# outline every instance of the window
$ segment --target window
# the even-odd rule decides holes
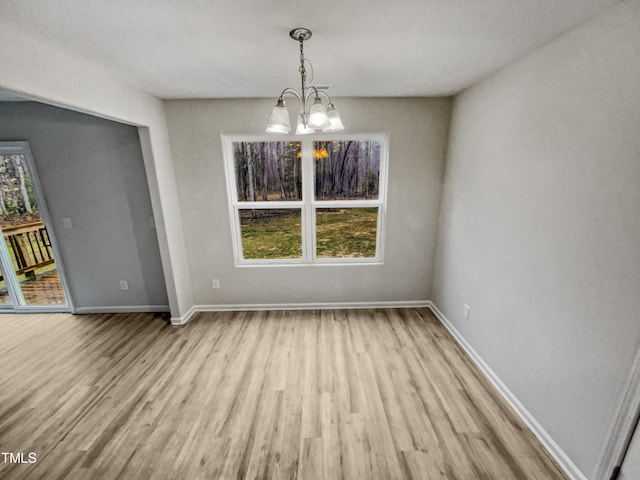
[[[223,135],[223,144],[236,265],[251,265],[339,263],[382,263],[383,220],[385,211],[387,155],[387,136],[382,134],[361,135],[311,135],[303,137],[287,137]]]

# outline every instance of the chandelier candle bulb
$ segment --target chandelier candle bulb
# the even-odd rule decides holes
[[[333,132],[343,130],[344,126],[338,113],[329,96],[321,89],[312,85],[307,85],[305,62],[310,63],[304,56],[304,41],[310,39],[312,34],[310,30],[305,28],[294,28],[289,34],[291,38],[299,42],[300,52],[300,63],[299,70],[301,78],[301,88],[300,93],[292,88],[285,88],[278,99],[277,103],[274,107],[269,118],[266,129],[266,133],[275,133],[286,134],[292,131],[288,113],[284,101],[284,96],[293,96],[298,100],[300,107],[295,135],[312,133],[316,131]],[[312,99],[314,100],[311,106]]]
[[[321,102],[320,98],[316,98],[314,104],[310,109],[308,125],[314,129],[321,129],[329,127],[329,122],[327,114],[327,109]]]
[[[301,135],[315,133],[315,130],[305,125],[305,123],[303,115],[298,115],[297,126],[295,134],[297,135]]]
[[[327,108],[327,114],[329,126],[323,129],[323,131],[328,132],[339,131],[344,129],[344,127],[339,114],[332,103],[330,103]]]

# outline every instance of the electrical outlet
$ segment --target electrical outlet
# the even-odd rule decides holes
[[[62,220],[64,229],[73,229],[73,226],[72,219],[68,217],[63,217]]]
[[[463,315],[464,319],[468,320],[470,315],[470,309],[469,305],[465,304],[464,303],[463,310]]]
[[[128,290],[129,288],[128,282],[125,280],[120,280],[120,289],[124,291]]]
[[[212,289],[217,290],[221,289],[220,288],[220,281],[217,279],[212,279],[211,282]]]

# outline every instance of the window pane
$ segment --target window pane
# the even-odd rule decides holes
[[[381,145],[379,141],[373,140],[364,141],[313,141],[313,154],[315,161],[315,200],[370,199],[377,199],[379,190],[380,162]]]
[[[378,208],[316,208],[316,254],[318,258],[370,258],[376,256],[376,245],[377,229]]]
[[[302,199],[301,186],[301,143],[280,141],[256,142],[233,142],[234,167],[236,182],[238,201],[296,201]]]
[[[301,209],[239,209],[243,255],[244,259],[275,259],[302,258]]]

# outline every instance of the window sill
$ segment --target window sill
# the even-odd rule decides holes
[[[260,268],[271,267],[311,267],[342,266],[370,266],[383,265],[383,261],[379,259],[363,259],[361,260],[351,260],[347,261],[341,260],[328,260],[308,262],[302,261],[287,261],[289,262],[272,260],[258,261],[248,261],[236,262],[235,266],[238,268],[251,268],[256,267]]]

